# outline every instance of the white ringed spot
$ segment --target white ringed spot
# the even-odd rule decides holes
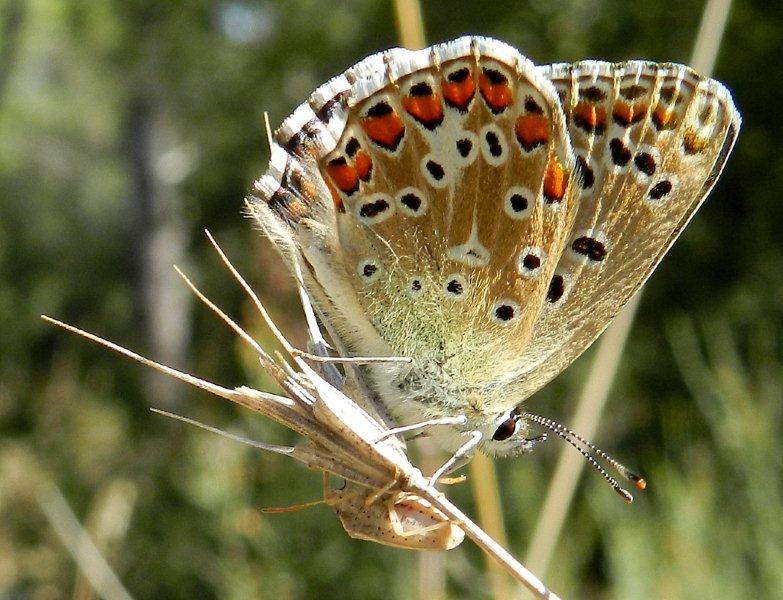
[[[633,148],[629,145],[629,135],[626,131],[623,136],[612,137],[608,142],[608,153],[607,160],[613,174],[618,174],[623,173],[634,163],[632,161],[634,154]]]
[[[439,189],[446,187],[448,185],[450,177],[446,167],[445,161],[441,158],[438,158],[431,154],[427,154],[420,162],[420,170],[429,184],[433,187]]]
[[[492,166],[499,166],[505,163],[508,157],[508,145],[502,130],[494,123],[490,123],[482,127],[479,135],[482,155],[485,161]]]
[[[571,238],[568,249],[569,256],[577,262],[582,264],[593,265],[599,265],[605,258],[610,249],[609,241],[605,233],[599,230],[591,229],[583,229],[575,232]]]
[[[368,284],[375,282],[380,276],[382,272],[382,263],[377,259],[371,258],[369,259],[364,259],[358,263],[356,271],[363,283]]]
[[[423,295],[425,291],[425,284],[423,278],[419,275],[415,275],[408,279],[406,290],[408,297],[413,298],[417,298]]]
[[[539,276],[546,261],[547,257],[546,253],[542,248],[533,246],[527,246],[520,251],[518,258],[518,271],[523,277],[530,278],[535,278]]]
[[[676,175],[670,174],[664,174],[652,181],[645,194],[645,200],[648,206],[652,206],[657,208],[668,200],[670,195],[677,192],[677,188],[679,181]]]
[[[373,225],[384,221],[392,216],[395,211],[394,203],[389,195],[382,193],[376,193],[361,199],[356,205],[356,216],[364,223],[368,225]]]
[[[639,183],[647,183],[649,179],[661,171],[662,164],[660,152],[657,148],[647,144],[639,146],[634,154],[633,163],[633,170],[634,176]]]
[[[399,191],[395,196],[397,206],[401,212],[407,216],[416,217],[422,216],[427,212],[428,206],[427,196],[421,191],[414,187],[406,187]]]
[[[446,276],[443,286],[443,292],[446,297],[455,300],[463,300],[466,296],[468,290],[467,287],[467,281],[460,273],[454,273]]]
[[[527,219],[532,212],[537,195],[533,193],[530,189],[520,186],[512,186],[506,193],[504,198],[503,207],[506,215],[513,219],[518,220]]]
[[[570,273],[560,271],[556,270],[551,279],[548,288],[546,296],[546,305],[555,307],[563,304],[566,300],[571,290],[573,281]]]
[[[503,327],[508,327],[520,318],[521,310],[519,303],[511,299],[501,299],[494,304],[491,309],[490,316],[493,322]]]
[[[455,143],[456,154],[455,152],[455,161],[461,166],[466,166],[474,162],[479,152],[479,140],[475,133],[468,131],[460,131]]]

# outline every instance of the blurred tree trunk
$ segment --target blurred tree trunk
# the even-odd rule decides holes
[[[182,368],[186,365],[187,349],[190,338],[190,317],[191,297],[171,267],[175,263],[182,264],[187,240],[187,231],[182,209],[182,199],[177,186],[184,173],[182,166],[186,163],[182,151],[177,149],[174,134],[163,113],[149,96],[140,94],[131,98],[127,106],[124,150],[126,154],[130,178],[128,202],[129,274],[134,288],[134,319],[150,355],[160,362]],[[163,378],[151,371],[145,371],[147,396],[155,406],[175,408],[183,394],[181,386],[169,378]]]

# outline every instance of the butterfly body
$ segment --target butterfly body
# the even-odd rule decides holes
[[[283,253],[305,265],[304,280],[341,351],[360,356],[407,356],[414,362],[367,366],[366,370],[379,399],[402,422],[462,414],[468,424],[447,430],[445,446],[457,447],[466,432],[480,431],[490,452],[529,446],[520,435],[511,442],[490,439],[511,409],[554,377],[593,341],[649,275],[715,182],[736,137],[740,119],[725,88],[683,66],[636,62],[613,64],[595,61],[537,67],[503,42],[470,36],[417,52],[395,49],[369,57],[320,88],[277,131],[269,170],[255,185],[249,210]]]

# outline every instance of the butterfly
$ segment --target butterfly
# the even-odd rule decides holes
[[[303,281],[342,356],[403,356],[412,360],[362,366],[374,394],[399,423],[461,417],[435,435],[446,449],[504,454],[531,449],[532,441],[524,436],[532,420],[517,406],[561,372],[593,342],[650,275],[714,185],[736,140],[741,121],[728,89],[682,65],[632,61],[617,64],[595,61],[537,66],[506,43],[482,37],[465,37],[418,51],[395,49],[372,55],[317,89],[274,133],[269,170],[255,183],[247,203],[251,215],[291,265],[302,265]]]

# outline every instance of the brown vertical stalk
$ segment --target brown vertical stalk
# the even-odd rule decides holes
[[[83,525],[86,533],[92,540],[96,548],[108,561],[112,561],[128,530],[133,509],[138,495],[138,491],[133,483],[119,479],[113,479],[98,491]],[[97,591],[92,585],[89,579],[82,570],[77,570],[72,600],[95,600],[98,596]]]
[[[398,38],[402,47],[408,48],[414,50],[424,48],[426,44],[426,39],[420,4],[418,0],[394,0],[394,5],[398,34]]]
[[[482,453],[477,453],[470,464],[470,478],[474,499],[477,509],[477,519],[479,526],[502,546],[508,547],[498,483],[495,467],[493,461]],[[487,564],[491,596],[496,600],[505,600],[511,597],[510,579],[501,565],[487,555]]]

